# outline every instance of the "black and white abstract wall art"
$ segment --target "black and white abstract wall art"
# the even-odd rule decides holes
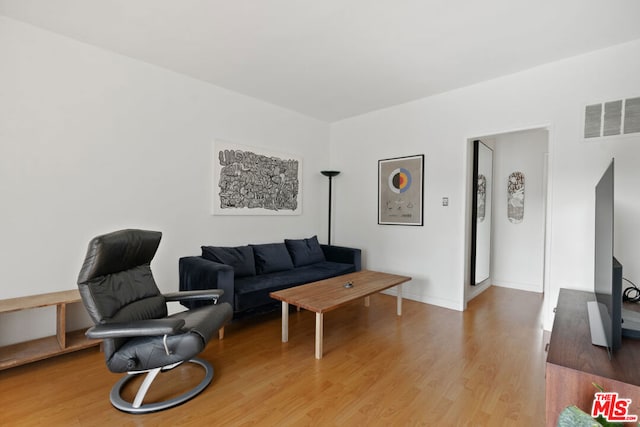
[[[487,180],[484,174],[479,173],[477,176],[477,221],[482,223],[485,219],[486,195],[486,188]]]
[[[525,179],[523,172],[515,171],[508,176],[508,191],[507,214],[508,218],[511,223],[517,224],[523,222],[524,212]]]
[[[302,159],[293,155],[270,151],[260,148],[241,145],[217,140],[214,144],[213,169],[213,215],[300,215],[302,211]]]

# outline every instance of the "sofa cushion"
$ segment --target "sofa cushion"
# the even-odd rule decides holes
[[[288,251],[284,243],[272,243],[268,244],[249,245],[253,248],[255,260],[255,266],[257,274],[264,274],[288,270],[294,268],[294,266]]]
[[[313,237],[305,239],[285,239],[285,244],[290,254],[295,267],[299,267],[326,261],[321,247],[316,236]]]
[[[291,270],[275,273],[271,273],[250,277],[246,277],[235,280],[234,284],[235,290],[235,301],[234,308],[237,312],[269,304],[273,304],[277,307],[280,303],[269,296],[270,292],[305,284],[356,271],[353,264],[348,264],[325,261],[320,263],[297,268]]]
[[[202,246],[202,257],[209,260],[231,266],[234,270],[234,276],[237,277],[256,276],[255,262],[253,248],[250,246],[227,247]]]

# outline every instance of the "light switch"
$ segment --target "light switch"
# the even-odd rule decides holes
[[[442,206],[448,206],[449,202],[449,198],[447,197],[443,197],[442,200]]]

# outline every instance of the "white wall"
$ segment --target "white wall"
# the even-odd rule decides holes
[[[74,288],[89,239],[96,235],[122,228],[145,228],[163,231],[163,240],[152,265],[158,285],[164,291],[178,290],[178,257],[200,253],[200,244],[227,245],[279,241],[286,237],[326,236],[326,181],[319,171],[329,166],[328,124],[165,70],[124,57],[0,16],[0,279],[0,299]],[[211,216],[212,143],[215,138],[297,155],[303,158],[303,212],[301,216],[235,217]],[[54,314],[37,311],[0,316],[0,344],[53,332]]]
[[[548,136],[546,130],[534,130],[505,134],[496,136],[494,175],[494,187],[495,193],[494,204],[492,270],[493,284],[511,288],[537,292],[543,292],[544,248],[545,183],[544,166]],[[511,223],[507,216],[507,184],[509,175],[515,171],[523,172],[525,179],[524,217],[521,223]]]
[[[363,247],[366,267],[413,275],[404,292],[410,298],[457,309],[464,307],[467,224],[468,138],[542,126],[550,128],[549,215],[549,288],[545,305],[545,326],[549,330],[559,287],[586,289],[592,288],[593,260],[593,187],[612,156],[616,156],[616,254],[630,280],[640,281],[639,169],[640,136],[585,141],[581,138],[583,106],[588,103],[640,96],[640,40],[329,125],[223,89],[0,17],[0,228],[0,299],[73,288],[88,240],[94,235],[129,226],[163,230],[164,238],[153,266],[161,290],[177,288],[177,261],[180,256],[198,253],[200,244],[234,244],[280,240],[284,236],[326,235],[326,179],[316,172],[329,166],[342,172],[335,181],[334,243]],[[303,215],[295,217],[214,217],[210,215],[211,142],[216,138],[297,154],[304,158]],[[425,153],[425,227],[381,226],[377,224],[377,160],[386,158]],[[1,316],[0,345],[32,331],[34,335],[52,332],[53,325],[42,328],[42,317],[31,313],[17,320],[14,315]],[[441,197],[449,197],[449,207],[442,207]]]
[[[625,266],[625,276],[640,281],[640,232],[638,192],[633,190],[639,181],[640,135],[591,141],[581,139],[583,107],[589,102],[613,100],[640,95],[640,40],[461,89],[335,123],[331,127],[331,153],[334,167],[346,171],[336,191],[337,201],[336,240],[345,244],[357,244],[365,249],[367,267],[412,275],[414,279],[406,288],[407,297],[456,309],[464,308],[464,290],[468,278],[465,272],[467,256],[467,184],[469,180],[469,138],[540,127],[549,127],[550,168],[549,173],[549,291],[545,295],[545,328],[551,329],[552,311],[560,288],[593,289],[593,186],[613,155],[617,158],[616,195],[618,199],[616,252]],[[377,199],[377,160],[387,158],[422,153],[426,154],[425,189],[425,227],[380,226],[376,221]],[[443,207],[440,200],[444,196],[449,197],[449,207]]]

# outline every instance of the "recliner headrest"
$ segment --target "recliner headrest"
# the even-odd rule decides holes
[[[78,277],[78,284],[84,283],[94,278],[130,269],[142,265],[150,263],[158,248],[162,234],[162,232],[131,229],[118,231],[95,237],[89,243],[86,256],[81,270]]]

